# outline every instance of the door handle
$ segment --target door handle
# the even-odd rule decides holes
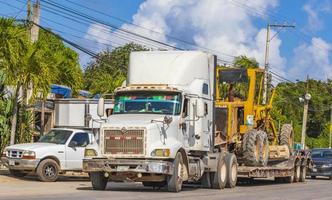
[[[58,151],[58,153],[64,153],[64,151]]]

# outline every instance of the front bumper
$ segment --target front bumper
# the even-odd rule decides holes
[[[1,160],[4,165],[8,168],[14,170],[32,171],[33,171],[37,168],[39,161],[38,159],[33,160],[29,160],[14,158],[1,157]]]
[[[109,173],[115,172],[119,172],[123,173],[127,172],[132,173],[144,173],[169,175],[173,174],[174,167],[172,162],[168,161],[154,160],[146,160],[126,159],[83,159],[83,171],[86,172],[111,172]]]
[[[308,172],[307,173],[308,176],[325,176],[332,177],[332,169],[331,167],[325,168],[317,167],[313,167],[312,170],[311,170]]]

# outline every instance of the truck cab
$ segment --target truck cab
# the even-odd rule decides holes
[[[202,161],[199,157],[204,157],[213,148],[214,116],[213,107],[215,69],[216,65],[215,58],[212,54],[196,51],[154,51],[150,52],[131,52],[128,77],[124,85],[116,89],[113,113],[101,127],[100,132],[100,143],[101,157],[85,157],[83,169],[91,174],[97,174],[98,180],[103,179],[114,181],[130,179],[134,181],[142,181],[144,185],[155,181],[159,184],[170,183],[175,170],[180,172],[182,181],[195,180],[202,176],[204,169]],[[92,181],[94,188],[103,189],[105,185],[100,186]],[[181,162],[180,166],[174,165],[177,160]],[[190,156],[198,156],[192,162]]]

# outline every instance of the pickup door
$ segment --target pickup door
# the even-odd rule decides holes
[[[90,143],[89,134],[85,132],[78,132],[73,135],[69,143],[67,143],[66,150],[66,169],[69,170],[82,170],[82,164],[84,155],[85,147]]]

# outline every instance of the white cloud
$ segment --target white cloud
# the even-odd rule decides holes
[[[184,44],[165,36],[166,34],[210,49],[217,50],[213,53],[219,54],[220,58],[232,61],[234,58],[224,55],[223,53],[230,55],[245,55],[256,58],[262,66],[263,65],[265,48],[266,33],[266,29],[257,29],[253,22],[256,18],[264,18],[247,7],[257,8],[264,15],[267,11],[267,9],[277,7],[278,0],[253,0],[249,3],[244,0],[233,1],[229,0],[190,0],[186,1],[180,0],[147,0],[141,4],[138,11],[133,17],[133,22],[148,29],[143,29],[139,27],[128,24],[123,25],[123,27],[132,31],[158,40],[183,46]],[[285,65],[285,59],[281,57],[279,49],[282,41],[276,36],[271,43],[270,54],[270,61],[272,65],[277,65],[282,72]],[[186,44],[186,48],[192,49],[192,46]],[[154,31],[162,33],[162,34],[155,33]]]
[[[96,23],[97,24],[92,24],[90,25],[84,38],[89,40],[95,43],[96,47],[96,49],[100,50],[106,46],[112,44],[111,40],[112,38],[111,33],[112,33],[110,28],[104,25]]]
[[[327,0],[319,0],[321,1],[313,0],[308,0],[306,4],[305,3],[302,9],[306,12],[308,17],[307,22],[306,29],[312,31],[318,31],[323,29],[324,27],[324,23],[323,18],[322,20],[324,14],[328,14],[332,12],[332,5],[331,1]]]
[[[302,76],[299,78],[305,78],[306,74],[309,74],[311,78],[323,80],[326,80],[326,78],[332,78],[332,64],[330,59],[329,54],[332,49],[332,44],[329,43],[320,38],[312,38],[311,43],[309,44],[303,44],[298,47],[294,49],[294,58],[292,62],[293,67],[289,71],[290,74],[294,76]]]

